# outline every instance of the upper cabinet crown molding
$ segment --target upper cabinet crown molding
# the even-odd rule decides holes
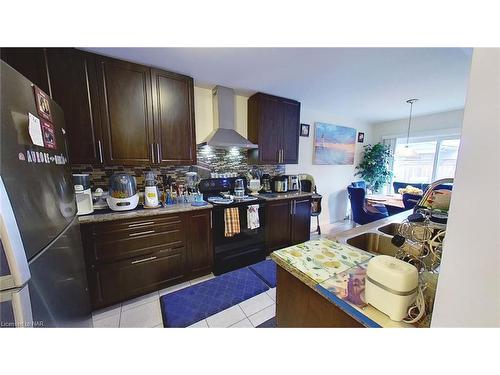
[[[261,93],[256,93],[248,99],[248,137],[250,141],[259,145],[258,152],[258,162],[265,164],[298,164],[298,158],[299,139],[300,121],[300,102],[294,100]]]

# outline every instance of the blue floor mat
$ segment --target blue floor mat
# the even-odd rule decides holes
[[[251,271],[247,268],[243,268],[218,276],[213,279],[180,290],[163,296],[160,299],[164,327],[186,327],[192,324],[237,304],[256,295],[264,292],[270,288]]]
[[[276,264],[271,260],[265,260],[250,266],[248,267],[261,279],[271,288],[276,287]]]

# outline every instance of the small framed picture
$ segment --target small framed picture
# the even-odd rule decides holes
[[[34,86],[34,90],[37,107],[37,111],[39,115],[40,116],[50,122],[52,122],[52,118],[49,101],[50,100],[48,95],[41,90],[36,86]]]
[[[362,132],[358,132],[358,136],[357,139],[358,143],[362,143],[364,142],[364,138],[365,134]]]
[[[305,137],[309,137],[310,125],[308,124],[300,124],[300,136]]]

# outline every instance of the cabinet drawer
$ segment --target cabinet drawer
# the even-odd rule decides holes
[[[185,233],[181,226],[175,225],[160,225],[133,231],[118,236],[112,233],[108,233],[97,235],[94,239],[92,249],[92,260],[98,262],[103,262],[133,257],[162,250],[166,250],[182,246],[185,246]]]
[[[184,247],[176,248],[169,252],[159,252],[140,257],[113,263],[94,266],[90,268],[89,275],[89,283],[91,287],[93,308],[98,308],[141,295],[175,283],[179,280],[183,279],[185,275],[184,267],[186,250]]]
[[[155,226],[171,225],[172,224],[181,225],[183,221],[182,215],[173,215],[127,220],[114,221],[95,224],[93,226],[93,234],[97,235],[104,234],[108,234],[121,235],[125,236],[130,233],[140,232],[148,230]]]

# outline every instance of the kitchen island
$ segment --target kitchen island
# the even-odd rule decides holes
[[[346,243],[345,239],[352,235],[362,233],[395,223],[401,222],[409,213],[405,212],[382,220],[352,229],[329,238],[323,238],[309,241],[273,252],[271,257],[277,265],[277,277],[276,318],[278,327],[395,327],[399,328],[414,327],[414,325],[390,320],[388,316],[371,306],[365,304],[356,297],[356,293],[348,293],[347,279],[352,275],[364,279],[364,271],[369,260],[376,254],[361,250]]]

